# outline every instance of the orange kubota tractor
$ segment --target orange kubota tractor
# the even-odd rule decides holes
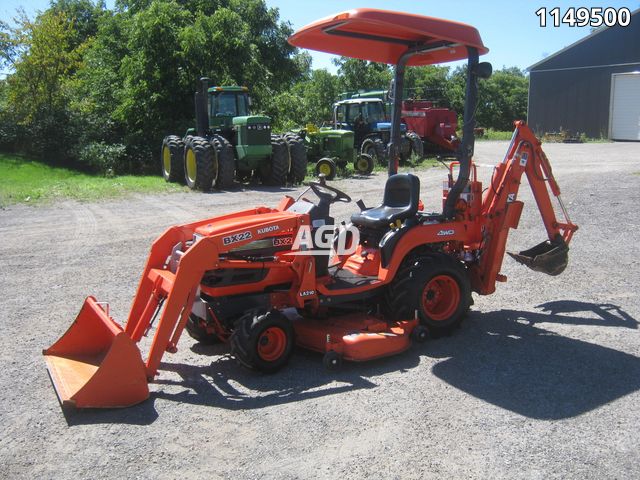
[[[361,8],[323,19],[296,32],[288,41],[296,46],[395,65],[394,89],[402,93],[405,66],[469,59],[463,134],[457,162],[452,164],[444,190],[442,213],[419,210],[420,183],[413,174],[396,174],[399,159],[401,95],[395,94],[390,149],[389,174],[381,205],[356,211],[350,219],[354,227],[336,232],[329,208],[335,202],[350,202],[350,196],[319,179],[296,199],[287,196],[274,208],[263,206],[170,228],[154,242],[125,326],[115,323],[105,306],[89,296],[69,330],[43,354],[61,403],[80,407],[115,407],[131,405],[145,400],[165,352],[175,353],[183,329],[198,339],[229,342],[232,354],[245,366],[265,372],[276,371],[288,362],[295,344],[324,353],[325,366],[335,368],[343,360],[362,361],[403,352],[413,340],[419,341],[457,328],[470,306],[472,292],[482,295],[494,293],[496,282],[507,280],[500,272],[509,230],[517,227],[524,202],[517,199],[521,176],[528,178],[549,239],[512,257],[533,269],[553,275],[561,273],[567,265],[568,244],[577,227],[570,221],[560,199],[560,192],[540,142],[523,122],[518,121],[505,157],[497,166],[484,192],[472,162],[478,79],[489,77],[492,66],[477,59],[487,52],[476,29],[467,25],[428,17]],[[145,362],[137,345],[159,314],[157,325]],[[550,196],[558,199],[564,219],[557,220]],[[304,196],[310,190],[317,196],[313,201]]]

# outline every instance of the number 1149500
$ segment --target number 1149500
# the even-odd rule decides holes
[[[618,9],[610,7],[606,8],[600,7],[594,7],[590,8],[582,7],[569,7],[564,12],[558,7],[549,9],[542,7],[535,12],[540,21],[540,27],[545,27],[549,26],[558,27],[565,25],[572,27],[583,27],[588,26],[597,28],[603,26],[609,27],[618,25],[624,27],[628,26],[631,21],[631,13],[629,9],[624,7]],[[549,18],[551,23],[546,23]]]

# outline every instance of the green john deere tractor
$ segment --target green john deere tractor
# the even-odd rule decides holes
[[[176,135],[169,135],[163,139],[161,159],[163,175],[166,181],[185,181],[190,188],[206,191],[212,188],[224,189],[233,186],[234,180],[247,181],[256,175],[264,184],[278,186],[302,182],[306,173],[306,152],[302,139],[292,134],[278,135],[271,132],[271,118],[264,116],[250,114],[250,100],[247,87],[234,86],[209,86],[209,78],[200,78],[200,90],[195,93],[196,127],[188,130],[183,138]]]
[[[338,168],[345,168],[348,163],[353,163],[355,171],[360,174],[367,175],[372,172],[374,165],[373,157],[365,154],[357,154],[354,148],[354,131],[336,129],[329,127],[323,127],[319,128],[312,124],[308,124],[305,128],[294,131],[297,136],[303,139],[309,161],[316,163],[315,169],[316,175],[323,174],[330,180],[334,178]]]

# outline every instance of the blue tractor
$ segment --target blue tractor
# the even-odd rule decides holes
[[[354,131],[354,147],[358,152],[369,155],[380,164],[387,164],[387,146],[390,140],[391,124],[387,116],[384,101],[380,98],[350,98],[334,103],[334,128]],[[411,144],[406,138],[406,125],[401,124],[402,139],[401,144],[401,154],[402,160],[406,160],[411,154]]]

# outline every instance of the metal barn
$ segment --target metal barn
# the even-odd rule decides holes
[[[528,123],[538,133],[558,132],[564,129],[574,135],[583,133],[590,137],[602,137],[617,140],[640,140],[640,20],[639,9],[632,13],[631,23],[626,27],[619,26],[601,29],[529,67],[530,77],[528,112]]]

